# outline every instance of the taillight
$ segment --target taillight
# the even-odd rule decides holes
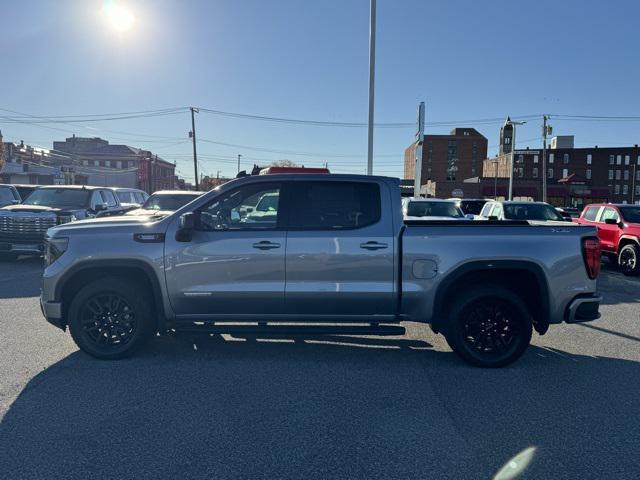
[[[590,279],[596,279],[600,272],[601,264],[601,251],[599,239],[595,237],[584,238],[582,242],[582,253],[587,273]]]

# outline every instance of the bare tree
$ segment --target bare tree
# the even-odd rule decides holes
[[[284,160],[278,160],[271,163],[270,166],[277,167],[299,167],[299,165],[294,162],[294,161],[286,159],[282,159]]]

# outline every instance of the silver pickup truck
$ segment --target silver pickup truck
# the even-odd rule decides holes
[[[525,222],[455,222],[403,221],[398,179],[382,177],[320,174],[257,175],[234,180],[200,197],[165,218],[121,217],[79,221],[51,228],[47,235],[41,304],[46,320],[63,330],[68,326],[78,347],[97,358],[112,359],[129,355],[158,332],[175,331],[261,335],[349,334],[354,335],[403,335],[402,321],[428,322],[434,332],[444,334],[449,345],[467,362],[482,367],[500,367],[518,359],[529,345],[533,329],[543,335],[551,324],[589,321],[598,318],[600,298],[595,291],[600,262],[600,247],[593,227],[530,226]],[[256,205],[267,205],[256,213]]]

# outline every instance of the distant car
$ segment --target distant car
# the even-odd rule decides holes
[[[21,198],[17,190],[14,186],[10,185],[0,184],[0,207],[17,204],[21,202]]]
[[[457,198],[449,198],[448,200],[454,202],[456,206],[460,208],[465,215],[473,215],[475,219],[475,217],[479,215],[481,211],[484,206],[489,200],[485,199]]]
[[[479,218],[485,220],[519,220],[528,221],[534,223],[560,223],[564,225],[571,224],[571,222],[564,219],[562,215],[552,206],[546,203],[542,202],[504,201],[488,201],[485,205],[480,213]]]
[[[112,189],[104,187],[69,185],[50,185],[37,188],[20,204],[8,205],[0,209],[0,258],[7,259],[15,258],[19,255],[40,255],[44,253],[44,238],[47,230],[52,227],[61,224],[88,218],[93,218],[105,213],[121,213],[121,208]]]
[[[560,214],[564,218],[569,221],[574,221],[572,220],[580,217],[580,210],[574,207],[556,207],[556,209]]]
[[[42,185],[20,184],[14,184],[11,186],[15,187],[19,194],[22,201],[26,200],[27,197],[35,190],[41,186]]]
[[[122,207],[125,212],[141,207],[149,197],[147,193],[142,190],[130,188],[121,188],[117,187],[119,188],[114,188],[114,191],[119,200]]]
[[[149,196],[140,208],[128,211],[125,215],[131,215],[142,216],[147,215],[162,216],[170,214],[179,209],[201,195],[204,192],[176,190],[166,190],[164,191],[158,191]]]
[[[640,205],[622,204],[590,204],[585,207],[581,215],[575,222],[582,225],[596,226],[603,254],[609,258],[613,263],[618,265],[623,274],[630,276],[640,275]]]
[[[439,199],[410,197],[402,199],[403,213],[405,220],[469,220],[471,217],[466,217],[462,210],[457,206],[454,201]]]
[[[269,192],[261,196],[254,209],[248,209],[243,220],[244,222],[248,223],[271,222],[275,220],[277,214],[279,199],[279,192]],[[237,213],[242,216],[241,212]]]

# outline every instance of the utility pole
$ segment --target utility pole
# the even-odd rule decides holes
[[[494,200],[497,201],[497,192],[498,172],[498,161],[497,158],[494,162],[495,168],[494,188]]]
[[[631,204],[635,204],[635,193],[636,177],[636,173],[637,161],[633,163],[633,172],[632,185],[631,200]]]
[[[190,106],[191,115],[192,129],[190,135],[192,139],[193,151],[194,171],[195,187],[196,191],[200,190],[199,186],[197,157],[196,142],[195,117],[195,113],[199,113],[199,109]]]
[[[370,0],[370,34],[369,57],[369,95],[368,118],[368,146],[367,175],[373,175],[373,151],[374,107],[375,66],[375,49],[376,27],[376,0]]]
[[[547,203],[547,176],[546,157],[547,139],[547,135],[550,128],[546,125],[549,118],[549,116],[545,114],[543,117],[543,139],[542,162],[542,201]]]
[[[237,159],[238,157],[237,168],[237,173],[240,173],[240,167],[241,169],[240,164],[242,155],[240,154],[238,154]]]

